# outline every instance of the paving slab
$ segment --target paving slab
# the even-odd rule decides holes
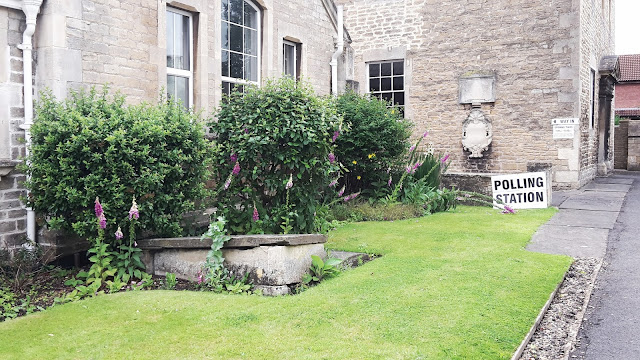
[[[632,185],[628,184],[596,183],[592,182],[584,187],[583,190],[588,191],[592,191],[615,192],[620,192],[627,193],[630,189]]]
[[[624,177],[616,175],[615,175],[611,177],[603,177],[595,178],[592,183],[607,184],[625,184],[629,185],[633,184],[634,180],[634,178],[628,177]]]
[[[551,254],[565,255],[573,257],[581,257],[604,258],[606,251],[607,241],[609,230],[605,229],[567,226],[545,224],[539,228],[532,238],[526,249],[530,251]]]
[[[620,211],[626,194],[621,192],[612,192],[588,191],[571,197],[563,202],[559,207],[561,209],[577,209],[586,210],[609,211]]]
[[[558,207],[567,199],[572,196],[582,193],[581,191],[577,190],[564,190],[562,191],[553,191],[552,193],[552,197],[551,206]]]
[[[547,223],[551,225],[560,225],[578,227],[596,228],[603,229],[613,229],[619,213],[614,211],[600,211],[573,209],[564,209],[554,215]]]

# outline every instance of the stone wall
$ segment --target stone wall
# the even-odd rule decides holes
[[[125,0],[47,0],[43,5],[39,27],[36,34],[39,61],[37,83],[39,89],[51,88],[57,97],[65,97],[71,88],[109,83],[112,89],[124,93],[130,103],[151,102],[156,100],[162,88],[166,86],[166,10],[168,6],[188,12],[193,16],[194,30],[194,106],[208,114],[216,107],[221,97],[220,0],[189,0],[173,1],[143,0],[134,2]],[[335,29],[321,0],[306,1],[261,0],[254,2],[262,9],[261,78],[281,76],[283,56],[282,49],[284,37],[302,44],[301,74],[309,79],[319,93],[325,94],[330,91],[330,61],[334,46]]]
[[[406,62],[407,116],[416,124],[414,134],[430,130],[429,141],[437,151],[451,154],[450,171],[472,173],[505,173],[526,171],[529,163],[548,163],[554,167],[556,187],[577,187],[579,175],[579,139],[553,140],[551,122],[552,118],[579,117],[579,96],[580,84],[577,78],[580,71],[580,5],[578,0],[533,1],[527,0],[481,2],[469,0],[444,1],[414,0],[373,1],[368,0],[340,0],[345,6],[346,25],[350,32],[356,57],[356,81],[366,82],[365,63],[369,61],[404,58]],[[496,102],[481,106],[493,124],[493,143],[482,159],[469,159],[461,144],[463,122],[470,112],[470,106],[458,104],[458,78],[475,73],[490,73],[496,76]]]
[[[604,129],[604,119],[598,119],[598,111],[599,101],[598,97],[599,79],[598,69],[599,63],[603,56],[614,54],[613,44],[614,34],[614,1],[581,0],[580,5],[580,27],[581,31],[580,44],[580,59],[581,65],[579,75],[580,96],[579,100],[580,106],[580,170],[579,185],[581,186],[587,183],[597,175],[599,161],[598,156],[603,139]],[[596,90],[595,103],[592,102],[592,87],[590,71],[594,70],[596,75],[595,92]],[[610,134],[613,134],[613,110],[610,125]],[[595,113],[592,123],[591,114],[592,105]],[[613,140],[609,144],[613,146]]]
[[[627,169],[628,143],[628,132],[629,120],[623,119],[625,120],[621,120],[619,125],[615,126],[614,157],[614,169]]]
[[[0,7],[0,172],[11,171],[3,177],[0,173],[0,249],[12,250],[22,244],[25,236],[26,226],[26,211],[19,197],[26,195],[22,183],[26,178],[13,168],[25,157],[24,132],[19,126],[24,122],[23,93],[23,77],[22,52],[17,46],[22,43],[22,33],[25,28],[25,17],[22,11]]]

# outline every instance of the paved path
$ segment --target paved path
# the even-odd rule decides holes
[[[628,185],[630,188],[618,218],[609,234],[604,263],[597,280],[582,327],[578,336],[578,346],[568,359],[603,360],[607,359],[624,360],[640,359],[640,173],[619,173],[608,179],[599,179],[590,185],[593,189],[603,187],[607,189],[602,191],[624,190]],[[606,197],[601,200],[614,208],[619,205],[615,197]],[[573,199],[573,195],[562,204]],[[614,184],[621,185],[615,188]]]
[[[588,185],[579,190],[554,192],[552,204],[560,209],[549,222],[539,228],[527,247],[530,251],[579,257],[604,258],[607,250],[607,240],[610,233],[614,228],[627,193],[635,179],[626,175],[616,175],[596,179]]]

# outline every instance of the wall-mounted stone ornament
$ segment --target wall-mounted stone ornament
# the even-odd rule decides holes
[[[462,142],[464,150],[472,152],[471,153],[468,158],[483,158],[483,151],[487,151],[492,141],[492,126],[490,121],[480,109],[473,109],[467,118],[463,123],[463,131]]]
[[[494,103],[496,100],[496,79],[495,74],[491,73],[487,74],[473,73],[463,75],[459,79],[459,104],[467,104],[478,105],[484,103]]]

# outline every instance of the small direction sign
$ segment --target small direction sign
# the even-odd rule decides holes
[[[577,118],[554,118],[556,119],[552,119],[551,121],[553,125],[575,125],[579,124],[579,119]]]
[[[492,176],[491,179],[494,202],[494,206],[498,207],[498,204],[503,204],[515,209],[547,208],[550,202],[548,190],[547,175],[545,172],[536,172],[534,173],[528,173]]]

